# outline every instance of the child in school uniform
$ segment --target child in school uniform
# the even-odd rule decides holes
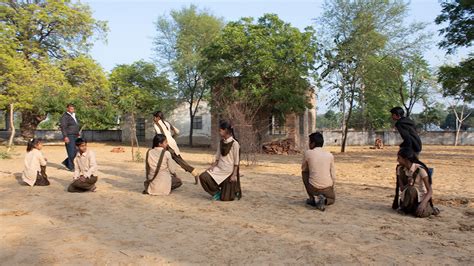
[[[176,165],[171,154],[167,149],[168,144],[166,136],[162,134],[156,134],[153,140],[153,148],[147,151],[146,160],[146,177],[144,194],[157,195],[169,195],[171,191],[181,186],[182,182],[176,175]]]
[[[322,149],[324,143],[324,139],[322,134],[318,132],[309,135],[309,143],[310,149],[305,152],[302,167],[302,172],[303,182],[309,198],[306,203],[324,212],[326,205],[332,205],[335,201],[335,194],[334,187],[336,178],[335,171],[334,158],[331,153]]]
[[[41,140],[37,139],[31,139],[27,145],[27,153],[25,157],[24,164],[24,170],[22,174],[22,180],[30,186],[46,186],[51,185],[47,178],[46,172],[46,168],[47,160],[43,155],[41,151],[43,146]]]
[[[398,153],[397,160],[399,164],[397,167],[397,179],[401,196],[399,211],[406,214],[410,214],[422,218],[428,217],[431,215],[439,215],[439,209],[433,206],[432,199],[431,200],[433,191],[431,185],[430,178],[427,166],[423,162],[419,161],[415,151],[410,148],[401,148]]]
[[[73,179],[73,181],[68,188],[68,192],[92,192],[96,190],[95,184],[98,180],[97,171],[97,166],[95,153],[87,148],[87,141],[82,138],[77,138],[75,143],[78,151],[75,157],[74,161],[75,169]]]
[[[203,189],[211,195],[214,200],[231,201],[236,198],[240,199],[242,194],[240,184],[239,167],[240,157],[239,159],[240,145],[234,137],[234,131],[230,123],[226,121],[221,121],[219,128],[219,132],[221,139],[215,158],[215,162],[203,173],[199,177]]]

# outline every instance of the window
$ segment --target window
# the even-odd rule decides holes
[[[143,118],[137,118],[136,121],[136,133],[138,141],[145,141],[145,119]]]
[[[203,125],[202,116],[195,116],[193,122],[193,129],[201,130],[203,127]]]
[[[273,116],[270,119],[270,135],[286,135],[286,129],[284,123],[280,123],[279,119],[277,117]]]

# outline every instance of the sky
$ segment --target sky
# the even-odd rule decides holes
[[[83,0],[82,2],[88,4],[92,9],[94,18],[107,21],[110,30],[107,35],[107,42],[97,41],[91,51],[91,55],[106,71],[110,71],[115,66],[119,64],[129,64],[142,59],[150,62],[154,58],[153,45],[153,39],[156,34],[154,23],[159,16],[169,14],[171,10],[177,10],[192,4],[197,5],[199,9],[205,9],[228,22],[237,20],[243,17],[259,17],[266,13],[275,13],[283,20],[302,30],[308,26],[315,26],[315,18],[319,17],[322,11],[323,0],[301,0],[289,1],[277,0],[273,1],[267,0],[244,0],[240,1],[230,0],[211,0],[191,1],[177,0],[173,1],[155,0],[139,0],[135,1],[113,0]],[[436,31],[441,27],[433,22],[436,17],[442,11],[438,0],[411,0],[409,14],[407,22],[419,21],[429,23],[427,30],[431,32],[433,37],[431,48],[425,52],[425,57],[433,68],[445,63],[456,63],[467,56],[467,51],[461,50],[454,56],[446,56],[445,51],[438,49],[436,45],[441,39]],[[319,111],[325,112],[328,94],[322,93],[319,98]]]

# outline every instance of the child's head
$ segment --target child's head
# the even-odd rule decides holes
[[[309,135],[309,145],[310,149],[312,149],[316,147],[322,147],[324,144],[324,140],[323,136],[320,132],[316,132]]]
[[[164,120],[164,115],[162,111],[157,111],[152,115],[154,116],[154,120],[158,121],[160,120]]]
[[[224,121],[220,121],[219,128],[219,134],[221,137],[222,138],[227,138],[234,135],[234,131],[232,126],[230,122],[228,121],[222,120]]]
[[[165,148],[167,148],[168,144],[167,140],[165,135],[161,134],[156,134],[153,140],[153,146],[152,148],[160,147]]]
[[[408,168],[412,163],[417,162],[418,162],[418,159],[416,153],[410,148],[401,148],[398,153],[397,156],[397,160],[399,164]]]
[[[404,117],[404,113],[405,113],[403,109],[404,108],[399,107],[395,107],[390,110],[390,111],[392,115],[392,120],[396,121],[397,120],[402,119],[400,118]]]
[[[32,151],[30,150],[36,149],[41,150],[42,148],[42,141],[40,139],[34,138],[29,141],[28,140],[27,147],[27,152]]]
[[[81,138],[77,138],[75,142],[76,145],[80,153],[85,153],[87,150],[87,141],[85,139]]]

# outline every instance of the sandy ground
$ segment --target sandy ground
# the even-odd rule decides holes
[[[427,146],[422,155],[423,161],[435,168],[434,185],[434,197],[441,212],[441,216],[422,219],[399,215],[390,208],[394,191],[394,173],[397,147],[387,147],[383,150],[371,150],[367,147],[349,147],[348,153],[340,154],[335,146],[328,149],[335,153],[337,175],[336,204],[321,212],[304,205],[306,195],[300,177],[300,156],[260,156],[258,165],[242,167],[243,199],[235,202],[215,202],[198,186],[194,186],[192,176],[180,170],[184,185],[169,196],[149,196],[141,194],[144,177],[143,163],[130,162],[130,148],[125,147],[126,153],[111,153],[112,144],[90,144],[90,148],[96,151],[100,168],[97,193],[69,194],[66,190],[72,175],[59,164],[66,155],[63,146],[45,146],[43,152],[49,160],[48,173],[52,184],[48,187],[31,187],[20,185],[24,147],[17,147],[12,159],[0,160],[0,264],[51,264],[55,265],[74,264],[100,265],[109,264],[296,264],[453,264],[474,265],[474,147],[453,147]],[[199,169],[204,169],[212,159],[213,151],[189,149],[182,156]]]

